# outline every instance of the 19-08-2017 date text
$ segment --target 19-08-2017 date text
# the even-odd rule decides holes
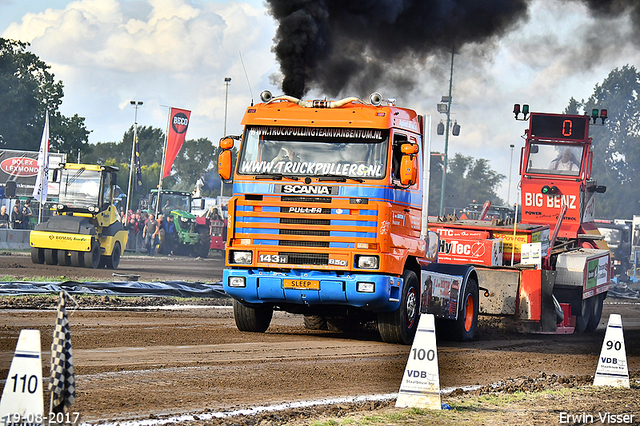
[[[39,413],[29,413],[25,414],[21,413],[12,413],[4,415],[0,419],[0,426],[35,426],[64,425],[66,426],[77,425],[80,417],[80,412],[55,413],[51,412],[47,415]]]

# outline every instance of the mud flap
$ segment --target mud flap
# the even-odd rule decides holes
[[[553,291],[555,283],[556,271],[542,270],[541,307],[541,318],[540,323],[542,332],[553,332],[557,331],[557,317],[556,302],[554,302]]]

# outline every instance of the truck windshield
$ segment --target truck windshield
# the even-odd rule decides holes
[[[101,172],[82,169],[76,170],[64,170],[61,182],[59,200],[60,203],[71,207],[80,207],[97,206],[99,201],[99,197],[101,177]]]
[[[162,194],[160,197],[160,211],[163,212],[174,210],[180,210],[188,212],[192,211],[191,210],[191,205],[190,200],[188,195],[182,194]],[[152,207],[155,208],[157,199],[157,196],[154,196],[153,199]]]
[[[376,129],[301,128],[291,127],[250,127],[245,131],[243,147],[238,160],[238,173],[245,175],[259,175],[280,174],[286,176],[327,176],[351,178],[381,179],[385,178],[388,146],[388,131]]]
[[[571,145],[556,143],[536,143],[531,145],[528,156],[526,173],[578,176],[580,173],[582,156],[584,147],[580,145]]]
[[[188,195],[180,194],[170,194],[162,193],[161,196],[161,200],[160,209],[162,212],[174,210],[180,210],[190,212],[190,198]]]

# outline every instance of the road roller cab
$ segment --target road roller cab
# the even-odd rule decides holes
[[[54,171],[54,182],[60,185],[60,193],[58,203],[54,205],[54,216],[46,222],[38,224],[30,234],[31,258],[34,263],[42,263],[94,268],[105,267],[116,269],[127,242],[127,233],[120,220],[114,201],[115,190],[117,182],[117,167],[79,164],[64,164],[61,169]]]

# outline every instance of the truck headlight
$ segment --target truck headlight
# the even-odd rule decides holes
[[[185,222],[185,223],[189,221],[190,220],[184,217],[182,217],[180,218],[181,222]]]
[[[358,268],[363,269],[379,269],[379,256],[372,256],[360,255],[356,257],[356,264]]]
[[[231,287],[238,288],[242,288],[246,287],[245,277],[234,276],[230,276],[229,279],[228,286]]]
[[[251,264],[252,262],[252,252],[250,251],[235,251],[231,252],[231,263],[238,264]]]
[[[356,288],[358,292],[365,293],[374,293],[375,291],[375,283],[371,282],[357,282],[357,286]]]

